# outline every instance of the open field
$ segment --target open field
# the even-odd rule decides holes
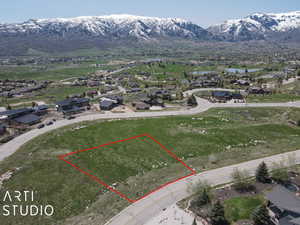
[[[96,71],[96,68],[90,67],[85,67],[87,66],[81,67],[68,68],[58,69],[34,68],[33,68],[29,66],[23,66],[25,67],[3,68],[2,68],[0,73],[1,79],[22,79],[33,80],[31,79],[38,80],[59,80],[68,78],[73,77],[86,75],[87,73],[91,73]]]
[[[37,80],[53,80],[53,81],[65,79],[75,77],[85,76],[98,70],[102,70],[119,68],[118,66],[108,65],[98,68],[91,66],[91,64],[98,63],[94,61],[92,62],[84,62],[80,64],[72,64],[68,63],[64,64],[53,64],[42,66],[0,66],[1,71],[0,74],[1,79],[16,79]]]
[[[101,224],[130,203],[105,189],[85,175],[80,173],[64,162],[57,159],[58,155],[64,154],[77,150],[95,146],[145,133],[150,134],[187,163],[199,172],[205,170],[278,153],[300,149],[300,128],[289,124],[288,121],[296,121],[300,119],[300,110],[285,108],[252,108],[250,109],[214,109],[197,116],[185,116],[158,118],[85,122],[80,124],[75,124],[43,135],[31,141],[6,160],[0,164],[0,173],[5,172],[10,169],[19,168],[11,179],[4,183],[4,188],[0,191],[1,196],[4,190],[37,190],[39,195],[38,204],[44,203],[53,204],[57,211],[51,219],[43,217],[34,218],[30,217],[26,218],[12,217],[0,218],[6,224],[20,224],[25,225],[46,224],[73,224],[78,223]],[[150,144],[135,148],[121,147],[117,150],[120,154],[115,153],[113,158],[105,158],[108,167],[113,164],[115,173],[111,173],[109,184],[116,183],[119,191],[132,193],[132,186],[136,192],[143,192],[174,177],[179,177],[187,171],[182,169],[182,165],[169,161],[167,165],[160,167],[152,167],[157,155]],[[100,154],[93,155],[93,165],[98,176],[105,177],[108,171],[99,166],[99,159],[105,156]],[[83,163],[89,164],[89,158],[86,154]],[[133,170],[133,164],[138,165],[139,170]],[[130,159],[137,159],[133,163]],[[140,193],[133,193],[139,196]]]
[[[285,93],[277,93],[279,94],[261,95],[249,95],[246,99],[247,102],[252,103],[258,103],[263,102],[267,103],[274,102],[282,102],[299,101],[300,99],[300,95],[297,95]]]

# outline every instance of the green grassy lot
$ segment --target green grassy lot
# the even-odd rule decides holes
[[[277,93],[279,94],[261,95],[249,95],[246,99],[247,102],[268,102],[272,103],[273,102],[284,102],[295,101],[299,101],[300,99],[300,95],[296,95],[285,93]]]
[[[296,80],[296,81],[289,84],[283,85],[282,89],[284,90],[291,91],[300,91],[300,80]]]
[[[57,158],[58,155],[67,153],[76,150],[95,146],[145,133],[149,133],[151,135],[198,171],[229,165],[239,162],[283,152],[295,150],[300,148],[300,128],[289,124],[289,120],[298,120],[300,116],[300,109],[266,108],[252,109],[214,109],[196,116],[189,116],[125,120],[95,121],[76,124],[53,131],[36,138],[25,145],[17,152],[0,164],[0,173],[5,172],[9,169],[19,168],[11,179],[4,183],[4,187],[0,192],[0,198],[4,190],[38,190],[38,204],[52,204],[57,209],[53,218],[37,217],[9,217],[1,218],[4,224],[20,224],[24,225],[55,224],[103,224],[109,218],[128,205],[129,203],[104,188],[94,181]],[[90,167],[99,178],[103,178],[110,184],[116,183],[118,191],[129,194],[133,197],[137,197],[160,184],[183,175],[187,172],[180,164],[176,163],[170,158],[166,158],[152,145],[133,144],[127,145],[121,145],[110,151],[96,151],[80,156],[77,162],[83,166]],[[86,126],[79,129],[74,129],[80,126]]]
[[[180,79],[184,78],[184,72],[188,72],[187,73],[195,71],[206,71],[215,70],[218,68],[215,66],[195,66],[187,65],[172,63],[152,63],[154,64],[146,65],[140,65],[130,69],[127,72],[135,75],[141,72],[147,72],[149,73],[158,80],[163,80],[169,77],[182,78]]]
[[[72,67],[68,68],[43,68],[27,66],[9,67],[1,67],[1,70],[0,75],[1,79],[22,79],[33,80],[31,79],[38,80],[59,80],[68,78],[73,77],[83,76],[96,71],[97,69],[98,68],[91,67],[84,65],[80,66],[77,66],[73,68]]]
[[[225,214],[228,220],[232,222],[236,222],[240,220],[251,219],[251,215],[254,209],[260,205],[264,202],[263,197],[259,195],[254,195],[256,196],[248,196],[236,197],[229,199],[224,202]]]

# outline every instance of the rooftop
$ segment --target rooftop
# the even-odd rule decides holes
[[[283,187],[279,185],[275,186],[270,192],[266,194],[266,198],[275,205],[279,208],[299,214],[300,214],[300,198],[295,195],[294,193]]]

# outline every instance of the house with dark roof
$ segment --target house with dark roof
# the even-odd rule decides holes
[[[33,107],[34,113],[36,115],[43,115],[47,113],[48,113],[48,109],[49,109],[48,105],[40,105]]]
[[[19,124],[26,125],[33,125],[40,122],[40,117],[34,114],[27,114],[22,116],[21,116],[14,119],[12,120],[15,122]]]
[[[107,99],[103,99],[105,100],[101,100],[99,104],[101,110],[103,110],[107,111],[113,109],[115,105],[115,102],[111,100]]]
[[[258,87],[252,87],[247,90],[249,94],[268,94],[272,93],[268,90]]]
[[[136,110],[149,110],[150,109],[150,105],[143,102],[134,102],[133,101],[132,106],[136,108]]]
[[[268,207],[270,210],[275,224],[278,225],[300,225],[300,199],[297,195],[286,188],[280,185],[277,185],[269,192],[265,196],[268,201]]]
[[[0,135],[1,135],[5,134],[6,130],[6,126],[4,124],[0,124]]]
[[[123,97],[121,96],[107,96],[109,97],[104,97],[100,99],[99,105],[101,110],[110,110],[119,105],[123,104]]]
[[[86,109],[84,108],[87,107],[88,107],[90,102],[91,101],[87,98],[69,98],[62,101],[60,101],[56,103],[56,107],[57,111],[61,112],[64,114],[71,114],[78,113]]]
[[[232,93],[228,91],[213,91],[212,94],[212,98],[219,101],[227,101],[232,99]]]
[[[28,114],[32,113],[34,110],[31,108],[18,108],[20,109],[5,110],[7,111],[0,112],[0,119],[12,119]]]
[[[143,90],[140,88],[128,88],[130,89],[126,89],[126,93],[133,93],[140,92]]]

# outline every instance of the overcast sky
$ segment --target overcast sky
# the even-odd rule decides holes
[[[70,0],[1,0],[0,9],[0,23],[9,22],[19,22],[27,20],[31,18],[75,17],[78,16],[92,16],[114,14],[131,14],[145,16],[170,17],[178,17],[187,19],[206,27],[212,24],[223,22],[224,20],[243,17],[255,12],[284,12],[300,10],[300,0],[214,0],[146,0],[148,1],[140,0]]]

